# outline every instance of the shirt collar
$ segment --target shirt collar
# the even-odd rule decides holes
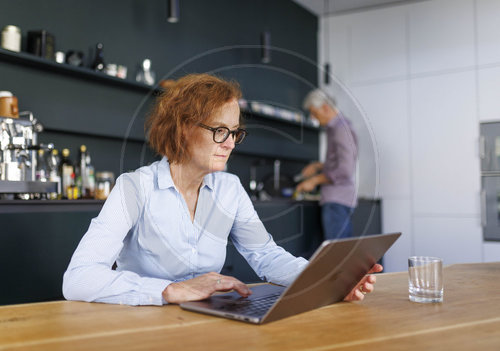
[[[166,189],[172,187],[176,188],[171,175],[170,169],[170,165],[167,158],[163,157],[158,166],[158,189]],[[204,176],[203,181],[201,187],[207,186],[209,189],[213,190],[214,180],[213,174],[210,173]]]
[[[340,121],[345,119],[341,112],[339,111],[336,116],[329,121],[326,126],[326,128],[332,128],[336,126]]]
[[[175,185],[172,179],[170,171],[170,166],[167,158],[163,157],[158,166],[158,176],[157,174],[158,182],[158,188],[161,189],[165,189],[171,187],[175,187]]]
[[[203,181],[201,187],[202,188],[205,186],[211,190],[213,190],[214,178],[214,177],[213,173],[208,173],[210,174],[205,175],[203,179]]]

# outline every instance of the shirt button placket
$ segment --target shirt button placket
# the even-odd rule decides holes
[[[192,257],[191,259],[192,267],[191,266],[193,278],[196,271],[197,271],[198,263],[198,252],[196,244],[196,225],[193,223],[190,229],[190,240]]]

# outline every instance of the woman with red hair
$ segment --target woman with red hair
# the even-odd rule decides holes
[[[289,285],[306,265],[308,260],[292,255],[277,245],[265,229],[239,179],[234,175],[224,172],[226,163],[235,145],[241,143],[248,133],[242,126],[238,101],[242,94],[237,84],[206,74],[192,74],[170,83],[168,89],[159,97],[146,125],[150,146],[161,156],[161,160],[132,172],[121,175],[98,216],[92,220],[91,225],[78,246],[64,275],[63,292],[66,299],[135,305],[157,305],[203,299],[218,291],[227,291],[233,289],[243,296],[251,294],[250,288],[236,278],[220,274],[225,260],[227,241],[229,236],[238,250],[262,279],[281,285]],[[372,291],[375,277],[368,274],[348,296],[346,300],[359,300],[363,298],[360,287],[366,292]]]

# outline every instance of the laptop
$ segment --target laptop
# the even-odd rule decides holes
[[[242,297],[236,292],[213,295],[206,300],[185,302],[179,305],[184,309],[256,324],[266,323],[311,310],[340,301],[350,292],[399,237],[402,233],[393,233],[324,241],[312,256],[307,266],[288,287],[270,284],[264,284],[251,287],[252,295],[246,298]]]

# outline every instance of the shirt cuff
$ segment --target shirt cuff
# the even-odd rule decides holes
[[[159,279],[155,278],[142,278],[141,291],[139,305],[156,305],[160,306],[166,303],[162,296],[162,293],[167,286],[172,282],[168,280]]]

